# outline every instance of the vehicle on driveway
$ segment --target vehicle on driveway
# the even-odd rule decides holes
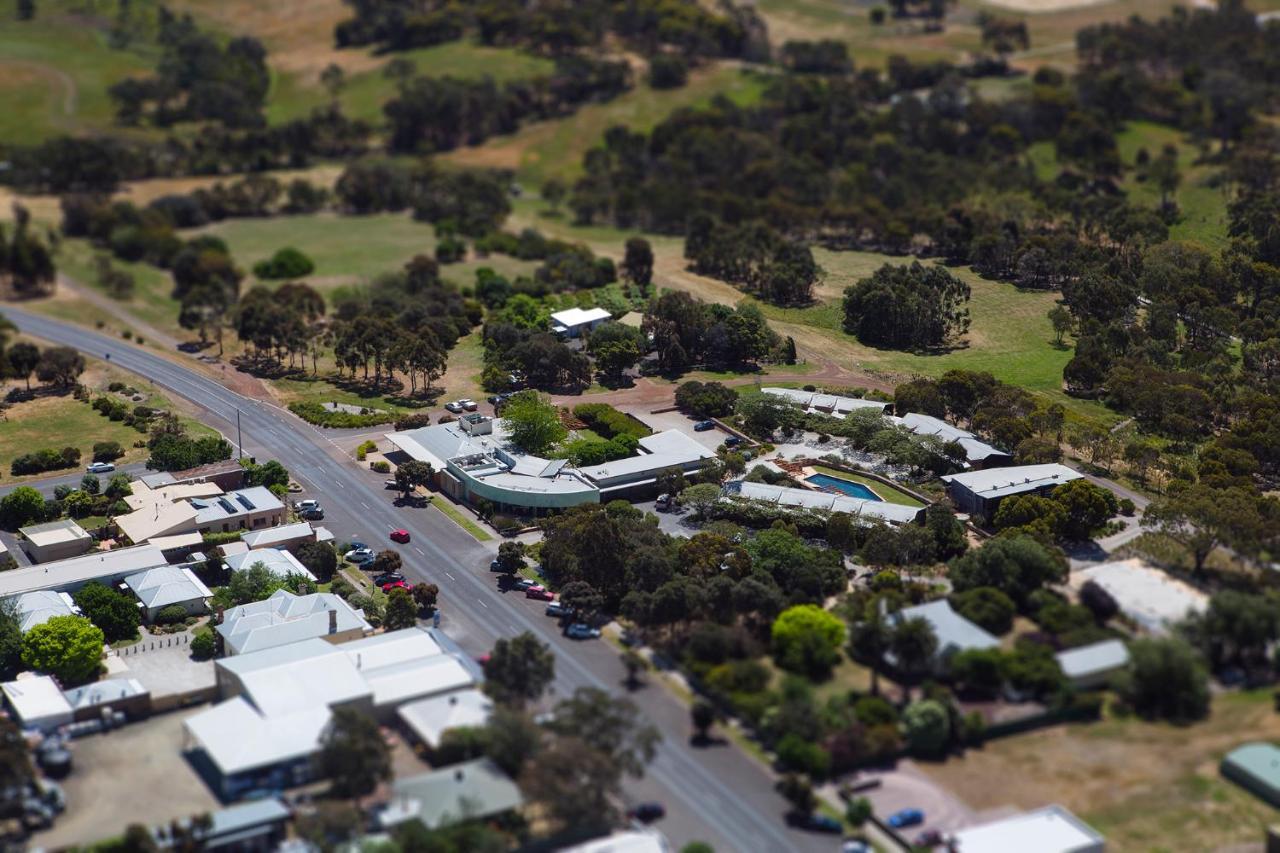
[[[707,431],[714,430],[716,426],[715,422],[711,420],[703,420],[695,423],[693,427],[694,431]]]
[[[344,559],[355,564],[360,564],[372,562],[376,555],[374,551],[367,547],[361,546],[352,549],[344,554]]]
[[[584,623],[572,623],[565,631],[565,636],[574,639],[590,639],[599,638],[601,634],[600,630],[592,627]]]
[[[390,537],[391,540],[398,543],[405,544],[409,543],[411,538],[409,532],[404,529],[398,529],[391,532]]]
[[[410,584],[403,580],[399,580],[380,585],[383,593],[388,593],[394,589],[399,588],[407,590],[411,589]]]
[[[554,601],[555,594],[541,585],[534,585],[525,590],[526,598],[547,601]]]
[[[838,834],[843,832],[843,826],[838,820],[816,812],[806,813],[792,811],[787,816],[787,823],[796,828],[816,832]]]
[[[401,572],[387,572],[377,576],[373,580],[374,584],[381,586],[398,582],[403,582],[407,579]]]
[[[731,435],[724,439],[723,444],[727,447],[736,447],[742,443],[742,439],[737,436]]]
[[[654,801],[640,803],[628,810],[627,815],[630,819],[648,824],[665,817],[665,808],[662,803]]]
[[[940,831],[936,829],[931,829],[917,835],[913,842],[913,847],[930,848],[935,847],[943,843],[943,837]]]
[[[925,816],[922,810],[915,808],[907,808],[899,811],[890,816],[887,822],[889,826],[895,829],[900,829],[918,825],[924,823]]]
[[[446,410],[452,413],[461,413],[465,410],[462,401],[458,400],[447,402],[445,405]]]
[[[458,401],[465,411],[476,411],[478,408],[478,403],[468,398],[464,398]]]
[[[571,617],[574,612],[572,608],[557,602],[551,602],[547,607],[545,612],[548,617],[562,618]]]
[[[94,462],[86,467],[87,473],[100,474],[113,472],[117,469],[114,464],[109,462]]]

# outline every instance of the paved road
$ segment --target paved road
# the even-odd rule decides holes
[[[340,541],[360,538],[376,546],[386,544],[389,531],[403,526],[412,534],[412,543],[400,548],[409,576],[440,584],[443,627],[470,655],[487,651],[496,639],[529,630],[550,644],[556,656],[557,678],[552,691],[560,697],[586,685],[622,693],[623,669],[615,652],[602,642],[575,643],[561,636],[541,604],[498,591],[493,577],[485,570],[492,553],[434,509],[402,509],[392,506],[393,493],[382,489],[382,477],[357,468],[325,434],[275,406],[239,396],[210,379],[164,357],[69,324],[7,306],[3,310],[24,332],[101,357],[109,352],[112,363],[190,401],[206,413],[205,423],[233,437],[236,412],[240,410],[246,454],[278,459],[307,490],[325,503],[327,525]],[[786,804],[773,792],[771,776],[753,760],[732,747],[694,748],[687,742],[690,729],[687,710],[665,690],[653,685],[630,694],[645,718],[660,728],[665,737],[645,779],[627,784],[626,795],[633,800],[656,799],[667,805],[668,817],[659,825],[677,845],[701,839],[724,851],[832,850],[839,846],[834,839],[789,830],[782,821]]]
[[[47,497],[52,497],[56,487],[62,485],[78,487],[87,472],[80,466],[68,472],[32,480],[0,486],[0,497],[3,497],[20,486],[27,486],[35,488]],[[116,468],[116,472],[98,475],[102,487],[106,484],[115,473],[124,473],[136,478],[148,472],[144,463],[133,463]]]

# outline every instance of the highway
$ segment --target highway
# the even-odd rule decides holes
[[[381,477],[360,468],[321,431],[276,406],[240,396],[195,369],[130,343],[7,305],[0,310],[25,333],[110,361],[189,401],[205,413],[204,422],[236,441],[236,414],[239,410],[245,454],[280,461],[306,490],[324,504],[327,526],[340,542],[360,539],[375,548],[389,547],[388,532],[401,527],[411,532],[412,543],[397,547],[405,561],[405,572],[413,581],[428,580],[439,585],[443,628],[469,655],[487,652],[495,640],[529,630],[551,646],[556,656],[556,676],[551,698],[566,696],[579,687],[590,686],[628,695],[664,737],[644,779],[628,781],[624,789],[628,801],[659,800],[666,806],[668,816],[658,824],[676,846],[701,839],[720,851],[831,851],[839,848],[839,838],[794,831],[784,824],[785,803],[773,790],[773,778],[760,765],[733,746],[692,747],[688,710],[661,686],[651,685],[628,693],[623,684],[625,672],[614,649],[602,641],[575,642],[561,636],[556,622],[543,614],[544,603],[527,600],[519,593],[502,593],[487,568],[494,547],[479,543],[435,509],[394,507],[394,492],[383,489]]]

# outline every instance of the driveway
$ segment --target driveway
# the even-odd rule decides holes
[[[910,760],[901,760],[893,769],[865,771],[857,775],[858,780],[876,778],[881,780],[881,786],[856,795],[866,797],[871,803],[875,814],[883,821],[902,809],[915,808],[924,811],[925,823],[901,831],[908,842],[924,831],[936,829],[945,836],[975,822],[978,814],[954,794],[931,779]]]

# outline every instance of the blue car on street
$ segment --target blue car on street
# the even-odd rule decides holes
[[[899,811],[890,816],[887,821],[890,827],[897,829],[909,827],[924,823],[924,812],[916,808],[908,808]]]

